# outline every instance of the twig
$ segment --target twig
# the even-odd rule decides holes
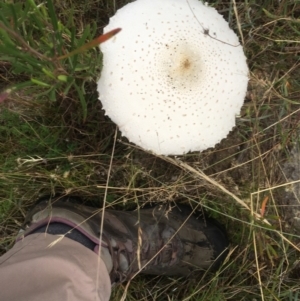
[[[237,1],[233,0],[233,5],[234,11],[237,21],[237,25],[242,41],[243,46],[244,44],[244,39],[242,30],[241,25],[239,18],[238,12],[237,9],[236,2]]]
[[[113,147],[110,159],[110,162],[107,175],[105,190],[103,201],[102,211],[101,216],[101,221],[99,226],[100,228],[100,232],[99,241],[100,241],[98,253],[98,267],[100,264],[101,253],[102,245],[102,241],[104,222],[105,208],[107,197],[109,184],[112,167],[113,160],[114,158],[114,154],[115,150],[117,133],[118,133],[117,127],[116,126],[114,138]],[[99,287],[99,277],[100,277],[99,273],[99,269],[97,269],[96,286],[97,287]]]

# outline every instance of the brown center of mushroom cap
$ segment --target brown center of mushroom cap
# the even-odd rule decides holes
[[[164,72],[167,79],[168,85],[178,89],[190,90],[203,83],[203,71],[205,67],[202,62],[201,53],[198,52],[197,46],[187,42],[183,42],[178,45],[178,41],[166,44],[166,47],[162,51],[159,59],[163,67]]]
[[[191,66],[191,63],[189,59],[187,58],[182,62],[181,67],[183,71],[183,72],[189,70]]]

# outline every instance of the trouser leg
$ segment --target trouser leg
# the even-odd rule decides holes
[[[63,236],[41,233],[37,233],[28,236],[16,243],[14,247],[0,258],[0,284],[1,300],[12,301],[42,301],[78,301],[109,301],[111,290],[111,284],[109,275],[106,266],[100,257],[94,252],[77,242]]]

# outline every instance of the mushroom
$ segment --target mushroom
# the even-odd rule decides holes
[[[242,47],[239,43],[237,35],[229,28],[228,24],[214,8],[206,6],[197,0],[138,0],[121,8],[110,20],[109,25],[105,27],[104,33],[116,27],[122,27],[122,32],[101,46],[103,57],[103,67],[98,86],[101,102],[106,113],[118,126],[123,135],[136,145],[159,154],[170,155],[178,155],[193,151],[201,151],[214,146],[229,134],[235,123],[235,119],[243,104],[248,82],[248,69]]]

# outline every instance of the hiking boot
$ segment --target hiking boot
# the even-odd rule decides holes
[[[45,232],[53,234],[62,234],[81,243],[98,254],[101,248],[100,255],[107,267],[112,283],[116,283],[128,280],[139,272],[146,274],[188,276],[193,272],[219,267],[227,253],[228,241],[225,233],[221,226],[214,220],[195,216],[190,209],[184,206],[158,205],[152,208],[142,209],[134,211],[119,211],[105,208],[103,223],[103,230],[101,231],[102,210],[78,204],[79,199],[72,197],[64,197],[50,200],[45,199],[36,204],[28,214],[24,223],[24,230],[20,233],[25,236],[38,232]]]

